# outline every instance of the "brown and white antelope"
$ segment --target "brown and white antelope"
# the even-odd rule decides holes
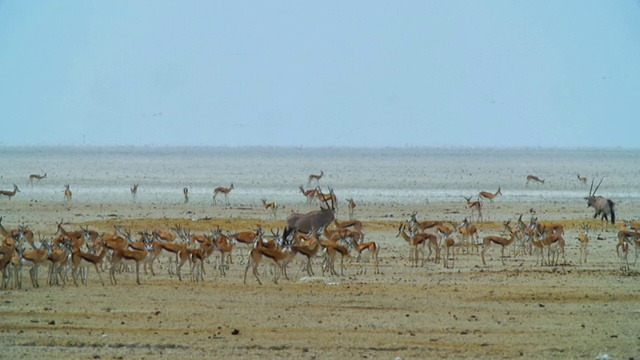
[[[134,183],[130,189],[130,190],[133,200],[134,204],[136,201],[137,193],[139,184],[135,183]]]
[[[379,274],[379,264],[378,255],[380,248],[379,244],[373,241],[360,243],[357,236],[351,237],[350,235],[347,239],[348,243],[350,243],[352,247],[358,254],[356,261],[359,265],[359,273],[361,274],[366,273],[366,269],[363,266],[361,259],[364,252],[368,253],[369,258],[373,260],[374,274]]]
[[[577,174],[577,177],[580,182],[584,185],[586,185],[587,181],[587,177],[586,176],[582,176],[579,174]]]
[[[349,215],[349,219],[352,220],[354,219],[354,212],[357,205],[353,199],[354,198],[347,198]]]
[[[485,191],[480,192],[478,196],[481,199],[488,199],[491,203],[498,195],[502,195],[500,186],[495,193],[493,193]]]
[[[508,238],[500,236],[487,236],[483,238],[483,249],[481,254],[483,265],[486,265],[485,256],[485,252],[489,249],[492,244],[496,244],[501,246],[501,260],[503,265],[505,265],[504,260],[504,249],[513,243],[515,239],[515,232],[510,229],[509,225],[509,221],[504,223],[504,228],[509,231],[510,237]]]
[[[308,185],[311,184],[312,181],[316,181],[315,182],[318,187],[319,183],[319,180],[323,177],[324,173],[321,169],[320,174],[310,174],[308,177]]]
[[[284,266],[289,258],[292,256],[291,248],[292,244],[290,239],[284,238],[282,247],[273,249],[260,246],[255,247],[251,250],[249,258],[245,267],[244,282],[246,285],[246,279],[249,268],[252,267],[252,272],[261,286],[262,283],[259,277],[257,268],[263,258],[267,258],[272,260],[276,268],[274,272],[274,283],[277,283],[279,274],[281,273],[288,279]]]
[[[43,175],[35,174],[30,174],[29,177],[29,183],[32,187],[34,183],[34,179],[38,184],[40,180],[46,178],[47,174],[46,171]]]
[[[227,206],[230,205],[228,200],[228,196],[230,192],[234,189],[234,185],[232,182],[231,184],[228,188],[226,187],[216,187],[214,190],[213,198],[213,202],[214,206],[217,203],[216,198],[221,192],[224,195],[225,199],[225,203]]]
[[[480,200],[479,199],[475,201],[471,201],[471,197],[466,197],[462,197],[466,200],[467,206],[467,208],[471,210],[471,217],[473,218],[474,211],[475,212],[479,213],[478,214],[477,218],[479,222],[483,221],[482,212],[482,204]]]
[[[317,202],[317,189],[314,188],[312,189],[305,190],[301,184],[299,188],[301,192],[304,196],[305,196],[307,205],[308,204],[313,204]]]
[[[145,238],[144,241],[145,247],[141,250],[132,250],[128,249],[122,250],[114,250],[111,258],[110,279],[112,284],[117,284],[117,281],[115,277],[115,271],[123,265],[134,264],[136,265],[136,284],[141,285],[139,274],[140,263],[147,261],[148,254],[151,249],[151,242]]]
[[[9,191],[10,190],[0,190],[0,195],[5,196],[9,198],[9,200],[14,196],[15,196],[17,192],[21,192],[20,191],[17,186],[17,185],[14,184],[13,186],[13,190]]]
[[[582,230],[578,235],[579,247],[580,256],[579,263],[582,264],[586,264],[587,262],[588,247],[589,239],[588,233],[590,229],[589,225],[584,224],[581,226]]]
[[[183,192],[184,202],[185,204],[188,203],[189,199],[189,189],[186,187],[183,188]]]
[[[70,188],[70,184],[65,184],[64,196],[66,203],[71,202],[72,198],[72,192]]]
[[[266,211],[270,213],[270,218],[271,216],[274,220],[277,218],[277,214],[278,204],[275,202],[269,202],[264,198],[261,199],[261,200],[264,207]]]
[[[539,176],[531,175],[527,175],[526,178],[526,186],[528,186],[531,181],[543,184],[545,183],[545,180],[538,177]]]

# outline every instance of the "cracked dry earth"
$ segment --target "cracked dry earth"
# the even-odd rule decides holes
[[[550,358],[637,358],[640,352],[640,319],[638,275],[635,271],[621,271],[615,254],[614,229],[604,234],[607,239],[591,241],[588,265],[578,265],[577,226],[567,228],[567,266],[536,266],[534,257],[510,256],[501,265],[499,248],[493,248],[484,267],[478,253],[457,253],[453,270],[432,262],[417,268],[410,266],[408,245],[396,237],[398,221],[370,223],[367,239],[380,242],[380,274],[374,274],[369,266],[366,274],[358,274],[355,262],[346,261],[346,276],[322,276],[318,259],[314,264],[315,277],[306,277],[297,261],[289,267],[290,279],[273,284],[270,266],[260,265],[262,287],[250,275],[244,285],[241,250],[223,278],[211,264],[207,264],[204,282],[179,281],[175,276],[168,275],[166,262],[157,267],[157,276],[141,275],[142,286],[135,285],[135,273],[118,274],[118,285],[110,285],[107,273],[102,275],[107,284],[102,287],[94,269],[89,269],[89,284],[33,288],[26,274],[23,289],[0,290],[0,358],[15,359],[40,358],[118,359],[163,358],[292,358],[315,359],[358,358]],[[112,226],[110,221],[93,219],[82,223],[107,232]],[[258,219],[226,219],[227,224],[250,228]]]

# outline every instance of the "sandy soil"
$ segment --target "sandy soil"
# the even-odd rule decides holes
[[[586,221],[597,227],[599,222],[587,220],[593,212],[584,205],[535,205],[540,220],[561,220],[567,227],[566,266],[537,266],[534,256],[508,256],[502,266],[499,248],[493,248],[484,267],[478,253],[458,252],[453,269],[445,269],[442,263],[429,262],[423,267],[410,267],[408,244],[396,236],[398,226],[413,210],[419,211],[419,219],[461,220],[467,214],[462,203],[406,207],[381,205],[359,206],[355,215],[364,222],[367,239],[379,242],[381,274],[373,274],[369,263],[366,274],[357,274],[357,263],[346,261],[346,276],[322,276],[319,259],[314,264],[315,278],[306,277],[297,262],[289,267],[291,279],[272,283],[269,266],[261,265],[262,287],[251,276],[244,285],[243,250],[235,251],[234,262],[224,278],[208,263],[204,282],[181,281],[167,273],[167,263],[162,263],[156,276],[142,275],[142,286],[136,286],[134,273],[119,273],[118,285],[109,285],[108,274],[102,274],[106,284],[102,286],[93,268],[89,272],[89,284],[33,288],[25,273],[24,288],[0,290],[0,358],[102,358],[106,359],[163,358],[293,358],[324,359],[347,358],[599,358],[635,358],[640,354],[638,277],[635,271],[621,271],[615,252],[615,229],[592,232],[587,265],[578,265],[577,226]],[[259,223],[265,228],[283,227],[283,220],[267,220],[267,213],[257,206],[197,207],[182,204],[170,205],[118,204],[108,205],[4,201],[3,225],[10,229],[24,223],[37,232],[51,236],[61,218],[68,230],[84,225],[100,231],[111,231],[115,223],[136,230],[155,228],[166,229],[178,223],[191,228],[193,232],[205,232],[218,225],[228,230],[249,230]],[[488,222],[479,224],[481,236],[497,234],[502,222],[524,212],[527,219],[532,204],[502,204],[498,200],[484,211]],[[282,219],[292,210],[309,211],[309,206],[281,209],[278,217]],[[622,207],[618,211],[629,215],[633,210]],[[338,216],[346,218],[342,208]]]

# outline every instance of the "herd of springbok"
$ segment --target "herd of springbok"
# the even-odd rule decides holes
[[[333,189],[323,194],[319,182],[325,172],[321,171],[319,175],[309,175],[308,183],[314,182],[317,187],[307,190],[299,186],[308,204],[320,204],[320,210],[303,213],[291,213],[287,216],[285,228],[272,230],[269,235],[264,233],[261,224],[255,229],[236,232],[216,228],[204,233],[192,234],[189,229],[176,225],[169,231],[159,229],[138,231],[134,236],[130,230],[115,227],[113,232],[99,232],[83,227],[70,231],[65,230],[63,221],[57,223],[51,236],[35,235],[27,226],[21,225],[14,229],[6,230],[0,221],[0,233],[5,237],[0,246],[0,272],[2,276],[2,288],[8,288],[10,281],[13,288],[22,288],[22,270],[28,268],[32,286],[39,287],[39,269],[47,268],[47,285],[64,285],[70,281],[87,284],[87,275],[92,268],[104,286],[102,272],[108,271],[111,284],[117,284],[117,275],[135,268],[136,283],[141,285],[140,266],[146,274],[157,275],[153,265],[162,262],[169,275],[183,280],[183,267],[188,264],[188,278],[192,281],[203,281],[206,270],[205,264],[211,264],[224,277],[233,264],[232,252],[241,252],[238,262],[244,263],[243,280],[246,284],[249,269],[258,283],[262,284],[258,267],[263,260],[274,265],[273,281],[277,283],[280,277],[289,278],[287,270],[295,258],[303,260],[299,270],[310,276],[316,276],[312,265],[319,261],[323,276],[345,276],[345,258],[355,262],[358,274],[365,274],[370,266],[374,275],[381,274],[379,261],[380,243],[366,240],[362,222],[355,219],[356,202],[351,198],[346,199],[350,220],[340,221],[336,218],[337,198]],[[491,202],[503,193],[499,186],[495,192],[480,192],[476,201],[465,197],[467,207],[471,212],[471,218],[465,217],[460,223],[431,220],[418,221],[416,211],[406,220],[400,223],[396,237],[401,237],[410,247],[409,263],[410,267],[423,267],[427,262],[442,263],[445,268],[454,268],[456,256],[478,254],[483,266],[487,265],[486,254],[491,248],[500,247],[500,262],[504,266],[507,255],[511,258],[535,257],[536,265],[551,266],[566,265],[564,229],[561,224],[538,221],[533,211],[528,222],[523,221],[523,214],[518,216],[516,221],[505,221],[501,230],[479,238],[479,228],[483,220],[482,215],[483,199]],[[628,253],[635,249],[635,265],[640,247],[640,222],[628,222],[626,228],[618,232],[617,253],[625,269],[629,269]],[[615,223],[614,202],[595,194],[603,180],[593,190],[593,180],[586,200],[596,211],[594,216]],[[579,264],[586,264],[589,241],[589,227],[584,224],[577,238],[580,252]],[[262,198],[262,204],[272,219],[276,220],[278,204]],[[219,187],[214,190],[213,201],[222,193],[227,205],[229,194],[234,187],[233,183],[228,187]],[[66,201],[71,201],[72,194],[68,183],[64,191]],[[14,190],[0,192],[10,198],[20,190],[14,185]],[[139,184],[131,186],[131,193],[135,200]],[[335,259],[340,257],[340,273],[335,268]],[[185,203],[188,203],[188,189],[184,188]],[[46,174],[32,179],[43,179]]]

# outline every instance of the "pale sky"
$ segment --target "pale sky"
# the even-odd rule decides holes
[[[0,145],[57,145],[338,146],[445,146],[640,147],[640,7],[637,1],[607,0],[453,1],[172,1],[0,0],[0,124],[3,130]]]

